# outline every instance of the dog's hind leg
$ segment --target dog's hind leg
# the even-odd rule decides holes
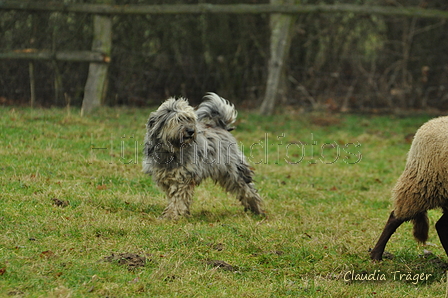
[[[227,171],[225,176],[219,179],[221,186],[231,193],[235,194],[244,207],[245,211],[249,210],[256,214],[264,214],[262,207],[262,200],[254,186],[252,181],[252,177],[253,173],[250,169],[248,165],[241,163],[243,164],[237,164],[236,171]]]
[[[194,192],[194,183],[182,184],[178,184],[174,183],[169,185],[165,184],[162,188],[165,190],[167,197],[168,201],[168,205],[165,209],[162,215],[165,218],[172,219],[176,219],[182,216],[186,216],[190,215],[190,210],[189,210]]]
[[[238,198],[244,207],[246,212],[247,209],[251,211],[255,214],[264,214],[264,213],[261,207],[262,202],[261,198],[257,192],[258,191],[254,188],[252,183],[249,184],[243,185],[243,186],[238,195]]]

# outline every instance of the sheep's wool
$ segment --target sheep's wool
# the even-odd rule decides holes
[[[448,116],[431,119],[419,128],[415,135],[410,149],[408,153],[405,169],[399,178],[392,192],[395,206],[394,213],[397,218],[412,218],[424,210],[433,209],[439,207],[448,207]]]

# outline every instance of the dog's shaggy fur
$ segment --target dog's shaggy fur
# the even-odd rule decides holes
[[[153,176],[156,183],[166,194],[168,199],[168,205],[162,215],[167,218],[175,219],[181,216],[189,215],[189,211],[195,186],[199,185],[202,180],[209,177],[219,184],[227,191],[236,195],[246,210],[250,210],[256,214],[262,214],[261,199],[253,184],[253,172],[246,162],[243,154],[239,149],[236,140],[229,131],[234,130],[231,126],[236,119],[237,113],[233,105],[226,100],[213,93],[208,93],[195,111],[185,98],[169,98],[154,112],[150,114],[147,124],[147,132],[145,138],[143,171]]]

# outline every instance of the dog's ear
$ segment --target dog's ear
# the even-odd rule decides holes
[[[189,102],[187,98],[183,97],[179,97],[175,99],[177,101],[175,102],[179,104],[183,105],[181,104],[185,104],[189,105]]]
[[[144,145],[144,147],[143,151],[144,155],[149,157],[150,156],[154,153],[155,148],[154,143],[148,140],[147,140]]]
[[[153,114],[151,113],[146,126],[148,128],[146,129],[151,129],[154,125],[156,121],[156,120]]]
[[[144,154],[147,156],[151,156],[154,151],[154,143],[152,139],[154,134],[154,130],[153,129],[156,123],[156,118],[153,113],[151,113],[146,125],[147,130],[145,138],[144,150]]]

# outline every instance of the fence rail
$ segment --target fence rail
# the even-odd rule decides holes
[[[36,60],[56,60],[60,61],[81,62],[95,62],[102,63],[100,62],[109,63],[110,61],[110,57],[103,53],[91,51],[58,51],[54,52],[34,49],[25,49],[23,50],[17,50],[9,52],[0,52],[0,59],[13,59]]]
[[[205,13],[214,14],[270,14],[274,13],[289,14],[314,13],[329,13],[348,12],[360,14],[367,14],[388,15],[427,18],[448,19],[448,11],[446,11],[416,7],[371,6],[367,5],[336,4],[332,5],[321,4],[317,5],[294,5],[254,4],[231,4],[227,5],[202,3],[198,4],[154,5],[118,5],[96,4],[71,3],[24,1],[12,1],[4,0],[0,2],[0,9],[7,10],[46,11],[117,15],[122,14],[126,15],[163,14],[201,14]]]

